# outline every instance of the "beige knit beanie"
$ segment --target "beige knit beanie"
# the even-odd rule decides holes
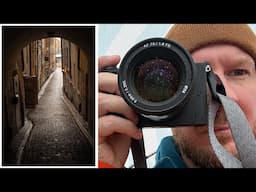
[[[247,24],[175,24],[169,31],[166,36],[167,39],[173,40],[180,44],[184,47],[191,53],[197,49],[211,44],[222,43],[226,43],[235,45],[239,47],[251,55],[256,62],[256,37],[254,33],[251,29]]]

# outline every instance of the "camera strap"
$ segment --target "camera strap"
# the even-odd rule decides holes
[[[144,140],[142,136],[142,139],[138,140],[134,139],[132,139],[131,144],[131,149],[133,157],[134,163],[134,167],[137,168],[147,168],[146,158],[145,153]]]
[[[231,131],[238,153],[240,160],[235,157],[225,149],[219,142],[216,137],[214,133],[214,122],[216,115],[218,109],[220,105],[216,100],[212,99],[209,106],[209,120],[208,125],[210,142],[215,153],[218,158],[222,164],[224,168],[256,168],[256,140],[253,134],[253,132],[248,123],[247,119],[245,115],[237,103],[229,98],[221,94],[217,93],[218,98],[223,106]]]

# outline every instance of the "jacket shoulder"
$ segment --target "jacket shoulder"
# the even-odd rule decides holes
[[[172,136],[167,136],[162,139],[156,153],[156,164],[155,168],[184,168],[186,167],[180,155],[178,150],[175,146]]]

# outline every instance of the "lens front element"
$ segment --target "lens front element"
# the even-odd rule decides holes
[[[176,68],[175,67],[172,63],[172,62],[165,59],[158,58],[154,58],[144,62],[145,63],[138,64],[135,70],[135,74],[134,78],[135,87],[139,95],[144,99],[148,101],[155,102],[161,102],[171,98],[177,91],[177,90],[179,86],[179,80],[180,78]]]

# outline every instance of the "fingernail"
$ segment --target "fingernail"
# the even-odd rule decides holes
[[[141,130],[139,128],[137,131],[137,138],[140,139],[141,139],[143,135]]]

